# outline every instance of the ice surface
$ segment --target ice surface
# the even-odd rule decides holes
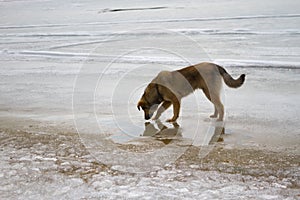
[[[24,1],[0,1],[0,130],[0,166],[0,199],[116,199],[121,198],[138,199],[299,199],[299,150],[300,55],[299,2],[291,0],[259,1],[155,1],[101,1],[91,0],[80,2],[71,0],[61,1],[28,0]],[[137,111],[136,104],[148,82],[161,70],[173,70],[203,61],[213,61],[223,66],[235,77],[246,73],[246,83],[237,90],[224,87],[223,96],[226,111],[225,130],[218,129],[218,125],[207,117],[213,112],[212,104],[199,91],[183,100],[178,126],[163,122],[173,114],[171,109],[162,116],[161,121],[145,123],[141,112]]]

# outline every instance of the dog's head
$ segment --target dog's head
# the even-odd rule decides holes
[[[138,110],[141,110],[141,108],[144,112],[144,118],[147,120],[149,120],[153,115],[157,108],[159,104],[153,104],[147,101],[142,97],[139,101],[137,105]]]
[[[144,94],[143,95],[139,101],[137,105],[138,110],[142,109],[144,112],[144,117],[147,121],[148,120],[152,117],[154,113],[157,109],[162,100],[160,98],[157,93],[156,88],[153,84],[149,84],[145,90]]]

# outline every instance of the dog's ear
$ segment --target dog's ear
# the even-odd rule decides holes
[[[140,111],[140,106],[141,108],[144,104],[144,101],[140,100],[139,101],[137,105],[138,110]]]

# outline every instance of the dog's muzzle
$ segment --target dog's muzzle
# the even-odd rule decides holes
[[[152,116],[153,115],[147,114],[145,114],[145,120],[149,120]]]

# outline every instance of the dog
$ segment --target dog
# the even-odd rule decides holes
[[[142,109],[144,112],[144,117],[147,121],[152,117],[155,111],[157,111],[153,120],[157,120],[166,109],[173,105],[173,117],[166,122],[175,122],[179,116],[181,99],[195,91],[197,89],[202,89],[205,95],[214,105],[214,113],[209,117],[214,118],[218,117],[217,121],[223,121],[224,113],[224,107],[220,98],[220,93],[222,85],[222,78],[226,85],[232,88],[237,88],[244,84],[246,74],[242,74],[238,79],[233,79],[231,75],[222,67],[213,63],[206,62],[190,66],[174,71],[161,71],[147,86],[142,96],[137,105],[138,110]]]

